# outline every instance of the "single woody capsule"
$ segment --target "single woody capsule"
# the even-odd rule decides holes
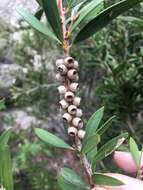
[[[65,65],[60,65],[57,67],[57,71],[62,75],[65,75],[66,74],[68,70]]]
[[[65,96],[65,100],[68,102],[72,102],[74,98],[74,93],[70,91],[69,91],[67,92],[66,92]]]
[[[68,108],[68,113],[72,115],[76,115],[77,109],[77,107],[73,105],[70,105]]]
[[[58,89],[60,95],[61,95],[65,94],[67,90],[65,86],[60,86],[56,89]]]
[[[74,69],[70,69],[67,74],[68,78],[72,80],[76,80],[77,78],[77,74],[78,76],[77,72],[78,71]]]
[[[73,80],[74,82],[78,82],[79,80],[79,78],[78,73]]]
[[[65,77],[63,75],[62,77],[60,73],[59,73],[57,74],[56,75],[56,80],[59,82],[64,82],[65,81]]]
[[[68,129],[68,133],[71,137],[75,137],[77,135],[78,131],[75,127],[69,127]]]
[[[76,113],[76,117],[80,117],[78,118],[82,117],[83,113],[84,112],[80,109],[77,109]]]
[[[74,64],[74,59],[71,57],[66,57],[64,60],[64,62],[67,68],[73,68]]]
[[[60,65],[64,64],[64,60],[63,59],[60,59],[56,60],[56,66],[58,67]]]
[[[82,139],[85,137],[85,133],[87,133],[83,130],[81,128],[78,132],[78,136],[81,140]]]
[[[72,121],[72,123],[75,127],[82,128],[83,127],[83,123],[81,119],[82,118],[75,117]]]
[[[79,65],[78,61],[74,61],[74,65],[73,68],[77,70],[79,67]]]
[[[75,97],[73,100],[73,105],[77,106],[78,108],[80,106],[81,98],[79,97]]]
[[[70,123],[72,121],[72,117],[69,113],[65,113],[63,116],[63,121],[68,122],[66,123]]]
[[[77,83],[71,83],[69,87],[72,92],[76,92],[78,90],[79,86],[79,84]]]
[[[63,109],[67,109],[69,105],[64,99],[59,102],[61,108]]]

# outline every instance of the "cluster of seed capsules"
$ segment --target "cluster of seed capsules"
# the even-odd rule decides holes
[[[78,91],[79,87],[79,82],[78,84],[79,79],[78,72],[79,67],[79,63],[71,57],[67,57],[63,59],[58,59],[56,62],[56,66],[58,74],[57,73],[56,78],[61,84],[58,88],[58,89],[60,96],[60,100],[59,104],[63,114],[63,119],[68,125],[68,134],[73,137],[77,137],[81,139],[83,139],[85,135],[85,131],[83,129],[83,123],[81,119],[81,118],[83,114],[81,109],[79,108],[80,104],[81,98],[76,96],[76,92]]]

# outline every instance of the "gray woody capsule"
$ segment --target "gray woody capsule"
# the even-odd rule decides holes
[[[81,98],[79,97],[75,97],[73,101],[73,105],[77,106],[78,108],[80,106]]]
[[[81,128],[83,127],[83,123],[81,119],[77,117],[72,120],[72,124],[76,127]]]
[[[65,81],[65,77],[63,75],[62,77],[60,73],[59,73],[57,74],[56,75],[56,80],[60,82],[64,82]]]
[[[84,112],[80,109],[77,109],[76,113],[76,117],[80,117],[78,118],[82,117],[83,113]]]
[[[85,133],[87,133],[83,130],[81,128],[78,132],[78,136],[81,140],[82,139],[85,137]]]
[[[71,83],[69,87],[72,92],[76,92],[78,90],[79,86],[79,84],[77,83]]]
[[[65,94],[67,90],[65,86],[60,86],[57,88],[60,94],[61,95]]]
[[[74,61],[74,65],[73,68],[77,70],[79,67],[79,63],[76,61]]]
[[[57,67],[57,71],[62,75],[65,75],[66,74],[68,70],[66,66],[64,65],[60,65]]]
[[[64,64],[64,60],[63,59],[60,59],[56,60],[56,66],[58,67],[60,65]]]
[[[65,58],[64,62],[67,68],[73,68],[74,66],[74,59],[72,57],[69,57]]]
[[[77,135],[78,131],[75,127],[69,127],[68,129],[68,133],[70,136],[74,136],[73,137]]]
[[[78,77],[77,70],[73,69],[70,69],[67,74],[68,78],[72,80],[77,80],[77,75]]]
[[[65,113],[63,116],[63,120],[68,123],[70,123],[72,121],[72,117],[69,113]]]
[[[69,91],[67,93],[66,91],[65,98],[67,102],[72,102],[74,98],[74,93]]]
[[[59,102],[61,108],[63,109],[67,109],[69,106],[69,105],[64,99]]]
[[[70,105],[68,108],[68,110],[69,114],[74,115],[76,115],[77,109],[77,107],[73,105]]]

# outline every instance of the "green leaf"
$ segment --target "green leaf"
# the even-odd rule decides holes
[[[58,185],[61,190],[82,190],[78,188],[77,188],[73,185],[70,183],[67,182],[67,180],[66,182],[62,176],[59,176],[58,179]]]
[[[14,186],[13,188],[13,181],[12,170],[12,166],[10,154],[9,147],[7,146],[1,147],[0,145],[0,185],[1,185],[7,190],[13,190]]]
[[[97,145],[100,141],[100,136],[97,134],[93,134],[95,135],[90,136],[87,140],[83,142],[82,153],[86,154],[87,153],[91,152],[93,149],[97,149]]]
[[[30,24],[33,28],[37,30],[41,33],[59,42],[60,43],[61,43],[58,39],[53,33],[50,29],[49,29],[41,22],[34,16],[26,10],[25,10],[21,8],[17,8],[17,12],[22,16],[24,20]]]
[[[73,148],[69,145],[63,141],[63,140],[56,136],[42,129],[38,128],[36,128],[35,131],[36,135],[43,141],[46,143],[50,144],[52,146],[59,148],[69,149],[73,150]]]
[[[88,18],[93,18],[93,14],[95,18],[95,16],[104,8],[104,1],[102,0],[93,0],[85,6],[80,10],[78,19],[77,20],[73,25],[71,31],[73,32],[79,25],[83,23],[85,24],[85,20],[86,21],[90,19]],[[91,16],[92,14],[92,17]]]
[[[84,26],[79,32],[75,38],[74,41],[76,43],[84,40],[91,36],[100,30],[108,24],[114,19],[129,9],[133,7],[139,3],[143,1],[143,0],[123,0],[107,8],[101,12],[93,19]]]
[[[117,179],[106,175],[104,174],[98,173],[94,173],[92,177],[93,181],[96,185],[100,185],[113,186],[117,186],[126,185],[124,183]]]
[[[126,21],[135,25],[135,26],[143,28],[143,20],[139,18],[130,16],[120,16],[119,19],[123,21]]]
[[[72,170],[68,168],[62,168],[61,173],[60,171],[60,176],[62,176],[65,181],[70,184],[74,185],[76,187],[83,189],[87,189],[88,188],[87,184],[83,181],[83,179]]]
[[[107,120],[97,131],[97,134],[102,135],[106,132],[111,125],[112,121],[114,120],[116,116],[113,116]]]
[[[112,139],[102,146],[98,151],[94,158],[94,164],[96,164],[96,162],[101,160],[103,159],[112,153],[125,141],[128,136],[128,133],[124,133],[124,134],[118,136]]]
[[[41,18],[43,14],[44,10],[43,12],[43,9],[39,8],[41,9],[37,9],[39,10],[35,13],[35,17],[39,20],[41,20]]]
[[[2,110],[6,109],[5,102],[3,99],[1,100],[0,101],[0,110]]]
[[[42,0],[43,8],[46,15],[47,19],[49,22],[54,32],[58,38],[61,42],[63,41],[62,26],[61,21],[58,10],[57,5],[57,4],[56,0]]]
[[[5,130],[0,137],[0,147],[2,147],[6,146],[10,137],[12,130],[12,128],[9,128]]]
[[[87,123],[86,128],[86,134],[84,139],[86,140],[86,139],[95,133],[98,127],[103,116],[104,111],[104,107],[101,108],[94,113],[90,118]]]
[[[140,153],[137,145],[133,138],[130,138],[129,142],[129,146],[132,157],[138,168],[139,166],[140,168]]]

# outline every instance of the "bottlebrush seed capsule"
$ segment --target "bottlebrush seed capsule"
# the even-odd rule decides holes
[[[66,122],[70,123],[72,121],[72,117],[69,113],[65,113],[63,116],[63,120]]]
[[[62,82],[65,80],[65,77],[60,75],[59,73],[57,74],[56,75],[56,79],[57,81]]]
[[[57,68],[57,70],[60,74],[61,72],[61,75],[65,75],[67,72],[68,71],[65,65],[59,65]]]
[[[74,66],[73,67],[74,69],[78,69],[79,67],[79,63],[76,61],[74,61]]]
[[[78,136],[81,140],[82,139],[85,137],[85,133],[87,133],[83,130],[81,128],[78,132]]]
[[[75,97],[73,101],[73,105],[77,106],[78,107],[80,105],[81,99],[80,97]]]
[[[65,94],[67,90],[65,86],[60,86],[57,88],[60,94]]]
[[[56,60],[56,66],[58,67],[60,65],[64,64],[64,60],[63,59],[60,59]]]
[[[67,109],[69,105],[64,99],[59,102],[61,108],[63,109]]]
[[[79,78],[78,73],[73,80],[72,78],[73,81],[78,82],[79,80]]]
[[[80,117],[78,118],[82,117],[83,113],[81,109],[77,109],[76,116],[76,117]]]
[[[72,124],[76,127],[81,127],[82,123],[82,120],[79,118],[77,117],[73,119]]]
[[[76,92],[78,90],[79,86],[79,84],[77,83],[71,83],[69,87],[72,92]]]
[[[68,110],[69,114],[74,115],[75,115],[77,111],[77,107],[73,105],[70,105],[68,108]]]
[[[67,102],[72,102],[74,98],[74,93],[69,91],[67,93],[66,91],[65,98]]]
[[[74,65],[74,59],[72,57],[68,57],[67,58],[66,57],[64,61],[65,65],[69,68],[72,68]]]
[[[77,135],[78,131],[75,127],[69,127],[68,130],[68,134],[73,137]]]
[[[74,80],[78,79],[77,78],[77,71],[74,69],[70,69],[72,70],[69,70],[67,74],[69,79]]]

